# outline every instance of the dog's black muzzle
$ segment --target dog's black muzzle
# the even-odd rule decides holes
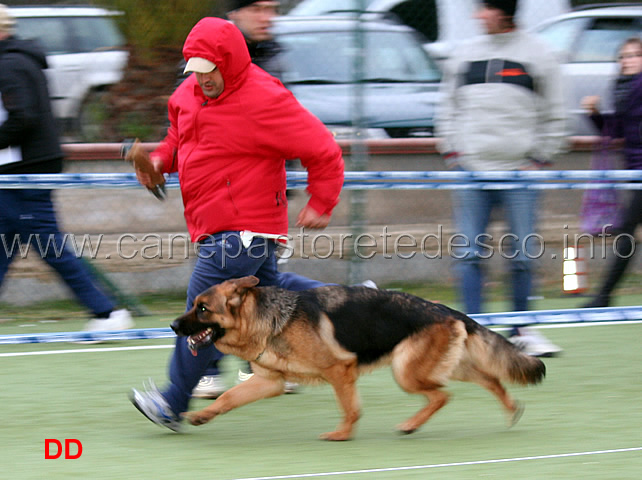
[[[224,336],[226,330],[217,323],[208,324],[191,322],[183,316],[173,321],[170,325],[171,329],[175,332],[177,336],[190,336],[195,335],[210,328],[211,332],[212,341],[215,341]]]

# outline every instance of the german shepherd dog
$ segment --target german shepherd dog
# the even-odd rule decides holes
[[[300,292],[294,292],[272,287],[257,287],[258,278],[249,276],[215,285],[197,296],[192,309],[174,321],[171,326],[178,335],[189,336],[188,343],[195,353],[203,339],[211,339],[220,351],[250,361],[254,374],[250,379],[231,388],[205,409],[183,414],[192,425],[201,425],[233,409],[257,400],[282,395],[286,380],[304,383],[326,382],[332,385],[344,416],[336,430],[322,435],[322,439],[338,441],[350,439],[360,414],[360,403],[355,383],[361,373],[390,363],[396,382],[406,392],[426,396],[427,405],[397,427],[400,432],[408,434],[415,431],[448,402],[449,394],[441,390],[450,379],[477,383],[494,394],[507,411],[509,427],[518,421],[523,408],[510,397],[500,380],[524,385],[540,383],[545,374],[545,366],[539,359],[526,355],[502,336],[482,326],[458,311],[405,293],[354,286],[328,286]]]

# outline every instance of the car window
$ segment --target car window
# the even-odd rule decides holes
[[[634,35],[639,35],[639,25],[635,19],[629,18],[603,18],[601,19],[596,19],[590,27],[581,33],[575,48],[571,61],[579,63],[584,62],[614,62],[616,58],[618,49],[625,40]]]
[[[283,79],[288,83],[298,82],[317,83],[349,83],[354,81],[354,69],[356,50],[354,46],[354,34],[350,32],[330,32],[311,32],[283,35],[278,38],[285,48],[285,60],[289,70]],[[366,81],[395,82],[437,82],[440,78],[439,70],[410,32],[367,32],[365,36],[364,77]]]
[[[21,38],[38,40],[47,55],[91,52],[122,47],[125,43],[122,35],[111,18],[105,17],[22,17],[17,20],[16,32]]]
[[[543,40],[547,42],[554,51],[564,53],[569,53],[580,32],[588,21],[586,18],[572,18],[550,24],[537,32]]]
[[[37,40],[47,55],[71,53],[72,48],[65,30],[62,26],[60,19],[51,17],[34,17],[28,18],[27,17],[17,19],[16,26],[16,33],[19,38]]]
[[[101,50],[107,50],[122,47],[125,42],[122,35],[111,18],[107,17],[69,17],[66,22],[73,33],[77,52],[91,52]]]

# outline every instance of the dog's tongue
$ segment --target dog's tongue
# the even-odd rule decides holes
[[[188,337],[187,342],[189,348],[193,356],[198,356],[198,349],[203,347],[205,344],[209,343],[211,339],[212,329],[208,327],[208,329]]]

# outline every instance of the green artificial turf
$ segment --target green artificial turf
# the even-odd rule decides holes
[[[305,387],[301,393],[262,401],[240,408],[201,427],[185,426],[184,433],[178,435],[148,422],[127,400],[128,391],[150,376],[163,385],[171,348],[126,350],[121,347],[172,346],[169,340],[120,342],[91,346],[60,344],[0,346],[0,377],[2,405],[1,442],[3,479],[156,479],[227,480],[251,478],[440,479],[494,478],[510,479],[636,479],[642,470],[642,383],[640,379],[642,324],[552,328],[541,331],[565,350],[559,358],[546,359],[547,377],[541,385],[529,388],[509,386],[511,393],[527,405],[523,418],[511,429],[506,429],[504,415],[496,399],[477,385],[454,383],[448,389],[454,394],[451,402],[420,430],[409,436],[399,436],[393,428],[421,407],[423,399],[402,393],[386,368],[360,378],[359,385],[364,410],[353,442],[329,443],[317,439],[318,434],[333,429],[340,419],[332,391],[328,386]],[[45,442],[47,438],[80,440],[84,448],[81,458],[45,460]],[[13,322],[0,326],[0,335],[20,330],[61,331],[82,328],[81,318],[59,323],[35,323],[30,327],[19,327]],[[138,327],[166,326],[174,312],[136,320]],[[227,358],[225,372],[228,383],[233,384],[238,361]],[[207,400],[194,400],[191,408],[206,406]],[[22,352],[37,352],[46,354],[13,356]]]

